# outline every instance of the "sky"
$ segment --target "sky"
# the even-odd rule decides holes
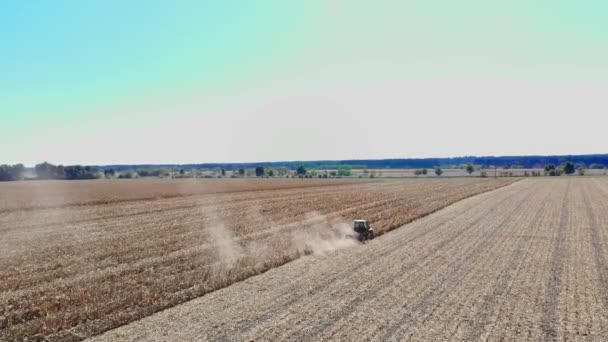
[[[231,162],[508,155],[608,153],[608,1],[521,1],[434,1],[346,1],[332,0],[270,1],[192,1],[182,0],[30,1],[8,0],[0,2],[0,163],[118,164]]]

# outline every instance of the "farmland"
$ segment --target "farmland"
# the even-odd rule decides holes
[[[460,179],[416,179],[365,182],[354,180],[141,180],[62,182],[20,182],[0,185],[0,339],[22,339],[79,340],[141,318],[200,296],[311,253],[321,255],[333,250],[354,245],[353,239],[343,238],[346,227],[354,217],[365,217],[381,234],[465,198],[513,183],[512,179]]]
[[[169,336],[175,340],[320,340],[506,341],[608,341],[608,182],[606,178],[564,177],[530,179],[461,201],[389,233],[359,248],[342,249],[327,255],[308,256],[244,281],[106,333],[93,340],[98,341],[131,340],[164,341]]]

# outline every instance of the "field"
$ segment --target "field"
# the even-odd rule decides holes
[[[529,179],[461,201],[389,233],[363,246],[342,249],[326,255],[308,256],[244,281],[106,333],[93,340],[98,341],[130,340],[163,341],[169,337],[173,340],[331,340],[494,341],[608,341],[608,178],[563,177]]]
[[[353,217],[367,218],[378,232],[383,233],[465,198],[512,183],[509,179],[462,179],[389,180],[366,182],[351,180],[134,180],[62,182],[23,182],[0,184],[0,340],[20,339],[79,340],[166,309],[311,253],[317,255],[357,244],[343,235]]]

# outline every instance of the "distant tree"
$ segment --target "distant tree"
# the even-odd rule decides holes
[[[226,171],[223,167],[221,170],[221,175],[225,177],[226,175]]]
[[[35,165],[35,169],[36,175],[38,179],[54,179],[56,178],[57,168],[56,166],[47,162],[43,162],[43,163]]]
[[[299,165],[296,170],[297,175],[301,175],[299,176],[305,175],[307,171],[305,167],[303,165]]]
[[[263,177],[264,175],[264,168],[261,166],[257,166],[255,169],[255,173],[257,177]]]
[[[241,176],[245,176],[245,169],[243,168],[239,168],[238,170],[238,174]]]
[[[423,168],[422,170],[422,174],[425,175],[427,175],[428,171],[426,168]]]
[[[575,166],[572,162],[568,161],[564,163],[563,167],[564,173],[570,175],[568,174],[573,174],[575,171]]]
[[[275,175],[275,173],[273,169],[270,169],[268,172],[268,176],[270,177],[274,177]]]
[[[111,168],[112,169],[105,169],[104,171],[104,175],[106,178],[110,178],[115,176],[116,172],[115,170]]]
[[[583,167],[579,167],[577,170],[578,175],[580,176],[584,176],[585,174],[585,169]]]
[[[13,165],[0,165],[0,181],[14,181],[23,180],[25,175],[25,168],[23,164],[17,164]]]
[[[344,177],[350,176],[351,174],[351,170],[352,170],[350,166],[340,166],[338,169],[338,175]]]
[[[443,172],[441,168],[437,168],[435,169],[435,173],[437,176],[441,176]]]
[[[486,171],[482,171],[480,174],[480,177],[485,178],[487,177],[487,175]]]
[[[422,173],[422,169],[416,169],[414,172],[414,173],[416,176],[421,175],[422,175],[423,171]]]
[[[65,174],[64,168],[62,165],[56,166],[47,162],[35,165],[35,169],[36,175],[38,179],[65,179]]]
[[[549,173],[551,170],[555,170],[556,168],[554,164],[548,164],[546,165],[545,165],[544,169],[545,173]]]
[[[72,166],[68,166],[64,167],[65,177],[68,180],[95,179],[100,177],[98,170],[93,167],[89,166],[74,165]]]
[[[127,170],[122,172],[118,175],[119,180],[120,179],[131,179],[136,177],[137,173],[133,171]]]
[[[182,176],[185,175],[185,171],[183,168],[179,170],[179,174]]]
[[[474,166],[471,164],[466,164],[465,169],[468,174],[471,175],[475,170]]]
[[[13,179],[18,180],[23,180],[25,177],[25,168],[23,164],[14,164],[13,167],[12,171]]]
[[[55,179],[65,179],[65,167],[62,165],[58,165],[56,170]]]

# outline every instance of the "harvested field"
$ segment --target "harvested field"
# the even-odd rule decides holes
[[[71,181],[48,181],[12,182],[0,183],[0,212],[19,210],[62,207],[74,205],[83,205],[106,204],[137,200],[148,200],[196,195],[219,193],[229,193],[249,191],[287,189],[323,186],[354,183],[358,181],[353,179],[338,179],[326,180],[308,179],[304,180],[294,179],[187,179],[174,180],[150,179],[140,180],[87,180],[75,182]]]
[[[383,236],[361,247],[340,250],[326,255],[309,256],[186,303],[101,335],[93,341],[136,340],[156,341],[179,340],[334,340],[491,341],[551,341],[608,340],[608,179],[563,177],[556,179],[530,179],[459,202]]]
[[[153,181],[141,180],[106,182],[46,182],[2,184],[0,215],[0,340],[20,339],[79,340],[138,319],[260,273],[306,254],[321,254],[353,244],[352,240],[344,238],[343,231],[354,217],[365,217],[380,232],[388,231],[464,198],[512,183],[510,179],[439,179],[362,182],[358,181],[296,180],[249,180]]]

